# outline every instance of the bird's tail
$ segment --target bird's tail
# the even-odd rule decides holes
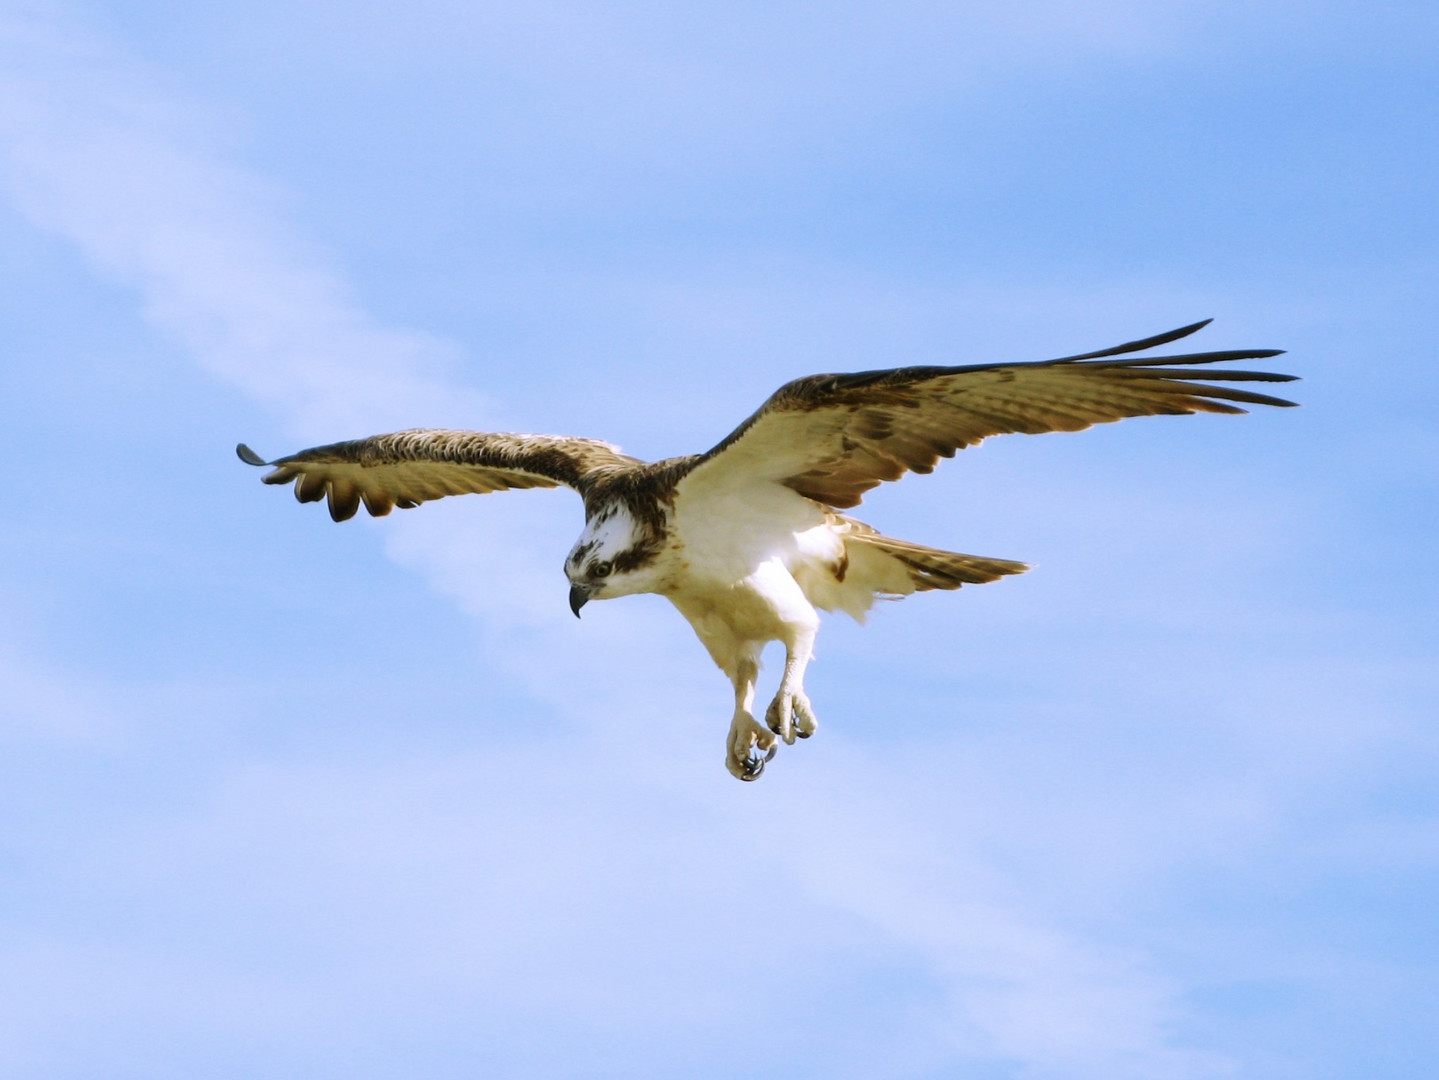
[[[920,591],[957,589],[964,585],[990,582],[1029,569],[1024,563],[945,551],[882,535],[863,522],[832,512],[827,522],[832,535],[842,539],[843,547],[837,559],[831,557],[796,567],[796,579],[813,605],[829,611],[844,611],[861,622],[877,599],[896,599]]]
[[[874,566],[864,577],[880,580],[892,587],[875,590],[893,595],[904,595],[914,591],[959,589],[962,585],[986,583],[1026,571],[1029,566],[1020,562],[945,551],[882,535],[863,523],[845,518],[851,529],[845,537],[847,552],[854,570],[863,571],[856,563],[875,562],[877,557],[903,570],[909,588],[894,588],[894,575]]]

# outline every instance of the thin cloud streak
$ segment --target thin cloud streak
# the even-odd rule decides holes
[[[827,782],[776,784],[754,791],[703,778],[690,735],[664,742],[649,733],[714,724],[677,703],[724,700],[672,613],[641,605],[605,616],[603,632],[581,639],[557,601],[542,615],[531,596],[555,576],[548,537],[560,527],[554,500],[485,516],[494,537],[479,545],[479,512],[446,508],[389,529],[386,552],[484,624],[489,655],[577,723],[578,739],[439,769],[319,778],[302,770],[243,774],[187,832],[126,838],[150,849],[131,887],[195,867],[217,896],[234,862],[287,861],[288,903],[307,910],[325,877],[302,867],[341,868],[331,902],[376,938],[422,891],[440,914],[359,967],[365,980],[397,967],[425,981],[427,965],[452,964],[455,982],[488,1007],[513,993],[513,981],[538,977],[529,1002],[548,1002],[576,973],[595,987],[560,1002],[559,1009],[598,1027],[610,1021],[640,1032],[653,1016],[613,999],[601,975],[650,949],[692,950],[694,927],[680,919],[656,926],[628,910],[661,914],[650,893],[657,883],[728,931],[737,951],[774,911],[796,913],[767,932],[823,951],[832,942],[800,921],[811,906],[847,912],[879,940],[911,950],[946,988],[945,1008],[924,1032],[959,1057],[1017,1058],[1040,1076],[1199,1077],[1224,1073],[1225,1063],[1171,1045],[1180,989],[1131,951],[1113,948],[1024,899],[1016,882],[983,854],[983,836],[956,843],[967,807],[949,802],[926,829],[916,825],[906,782],[926,748],[878,765],[828,731],[835,768]],[[449,380],[456,346],[378,324],[351,299],[340,274],[295,237],[265,185],[195,144],[195,119],[156,90],[143,68],[53,18],[8,17],[2,34],[8,63],[0,77],[0,135],[11,192],[35,224],[70,239],[104,277],[138,290],[145,315],[213,374],[271,408],[291,434],[309,438],[482,416],[493,409]],[[763,984],[704,948],[695,959],[713,977],[720,1010]],[[664,995],[661,976],[641,971],[655,1007],[680,1026],[700,1022]],[[714,851],[747,857],[749,842],[762,849],[755,868],[720,874],[706,859]],[[468,867],[504,868],[497,881],[464,875],[449,857],[413,855],[428,842]],[[502,550],[512,563],[499,583],[484,550]],[[457,912],[441,898],[469,888],[475,909]],[[583,906],[564,907],[555,898],[600,884]],[[768,971],[797,956],[796,946],[776,943]],[[577,822],[546,793],[589,811]],[[423,801],[437,778],[452,801]],[[703,768],[718,777],[718,733]],[[556,680],[554,654],[566,655],[566,679]],[[318,819],[295,840],[294,819]],[[653,683],[637,685],[635,656]],[[375,837],[398,820],[404,835]],[[594,853],[621,852],[616,868]],[[241,913],[263,900],[240,896]]]
[[[355,305],[340,277],[293,236],[266,185],[203,150],[191,149],[207,117],[165,98],[140,66],[81,30],[52,7],[0,21],[0,136],[4,141],[4,172],[13,199],[38,226],[69,238],[102,276],[138,290],[145,318],[192,353],[206,370],[260,400],[282,417],[292,435],[318,438],[357,428],[406,425],[422,415],[442,419],[483,412],[480,401],[445,377],[460,355],[454,347],[417,332],[382,327]]]

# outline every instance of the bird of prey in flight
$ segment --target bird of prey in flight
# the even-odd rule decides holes
[[[1293,402],[1221,383],[1285,382],[1293,375],[1211,368],[1214,363],[1278,356],[1280,349],[1133,356],[1191,335],[1210,320],[1091,353],[1042,362],[913,367],[803,377],[786,384],[708,452],[648,463],[623,454],[610,443],[579,437],[416,429],[313,448],[268,462],[241,443],[236,451],[247,464],[272,467],[265,484],[292,482],[299,502],[325,501],[335,522],[351,518],[362,503],[373,517],[450,495],[566,485],[583,496],[586,526],[563,563],[575,616],[588,601],[655,592],[672,601],[733,685],[734,708],[726,745],[726,767],[739,780],[757,780],[778,745],[811,736],[818,725],[802,684],[822,611],[843,611],[860,621],[876,599],[989,582],[1026,570],[1024,563],[944,551],[885,536],[847,514],[871,488],[909,472],[928,473],[943,458],[994,434],[1069,431],[1140,415],[1246,412],[1234,403],[1289,407]],[[777,639],[787,650],[782,680],[760,723],[752,712],[761,651]]]

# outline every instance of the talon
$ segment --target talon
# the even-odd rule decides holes
[[[817,722],[811,705],[807,697],[800,695],[794,699],[794,708],[793,721],[795,733],[798,738],[807,739],[812,736],[817,729]]]
[[[758,779],[763,774],[766,764],[776,756],[777,746],[772,746],[767,754],[763,757],[752,756],[746,758],[743,766],[744,775],[740,777],[743,781],[750,782]]]
[[[795,736],[792,706],[779,697],[775,698],[766,713],[766,724],[770,730],[781,738],[787,744],[793,744]]]

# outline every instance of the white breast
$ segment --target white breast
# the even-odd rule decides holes
[[[671,540],[683,575],[696,587],[724,587],[746,579],[767,563],[776,561],[788,570],[818,558],[833,563],[842,549],[838,538],[828,534],[824,511],[813,502],[779,485],[755,485],[733,494],[710,492],[703,499],[688,501],[677,498],[672,520]]]

